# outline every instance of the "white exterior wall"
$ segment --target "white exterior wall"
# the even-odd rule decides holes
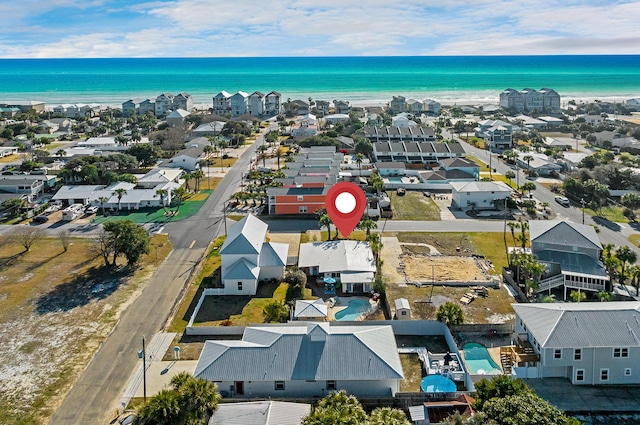
[[[163,165],[173,168],[184,168],[185,170],[192,171],[196,170],[197,159],[189,156],[183,155],[179,155],[181,156],[174,157],[170,163]]]
[[[489,208],[494,208],[492,201],[495,199],[503,199],[509,197],[509,193],[495,192],[457,192],[453,189],[452,194],[452,201],[460,208],[466,209],[467,208],[471,208],[470,204],[474,202],[476,203],[476,209]]]
[[[267,279],[280,279],[284,276],[285,267],[280,267],[276,266],[266,267],[262,266],[260,269],[259,278],[260,280]]]
[[[265,105],[264,102],[264,98],[256,95],[257,96],[250,96],[249,99],[248,105],[249,113],[255,116],[258,116],[264,114]]]
[[[257,279],[252,280],[246,279],[223,279],[222,282],[224,285],[224,295],[255,295],[257,290]],[[238,290],[238,282],[242,282],[242,290]]]

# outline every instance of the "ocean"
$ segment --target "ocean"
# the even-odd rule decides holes
[[[621,101],[628,98],[640,96],[640,55],[580,56],[389,57],[295,57],[273,58],[173,58],[117,59],[0,59],[0,102],[38,100],[53,106],[60,103],[100,103],[106,105],[118,105],[133,97],[147,98],[166,92],[177,93],[185,90],[193,96],[196,106],[211,104],[213,96],[223,89],[232,94],[238,91],[267,93],[273,90],[280,92],[285,99],[347,100],[354,104],[385,104],[394,94],[421,100],[432,98],[444,104],[463,103],[497,103],[500,91],[509,87],[517,89],[550,87],[559,92],[563,101],[593,99]]]

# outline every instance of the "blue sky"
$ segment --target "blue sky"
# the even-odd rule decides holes
[[[542,0],[520,1],[496,0],[401,0],[174,0],[152,1],[123,0],[1,0],[0,5],[0,58],[88,57],[160,57],[295,56],[390,55],[520,55],[543,54],[640,54],[640,1]]]

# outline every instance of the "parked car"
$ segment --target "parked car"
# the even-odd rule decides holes
[[[556,202],[565,207],[569,207],[570,206],[570,202],[568,198],[561,196],[557,196],[554,198]]]
[[[93,214],[97,213],[98,209],[98,207],[96,206],[90,206],[85,209],[85,214]]]
[[[40,224],[48,222],[49,218],[49,217],[42,215],[40,215],[33,218],[33,222]]]
[[[423,195],[426,197],[431,197],[431,193],[429,192],[423,192]]]

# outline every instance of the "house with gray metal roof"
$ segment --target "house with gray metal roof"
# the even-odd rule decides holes
[[[539,361],[514,367],[517,376],[533,378],[567,377],[574,385],[599,385],[640,384],[640,302],[622,302],[543,303],[513,304],[516,315],[516,332],[518,340],[539,356]]]
[[[226,425],[230,424],[239,425],[300,425],[305,417],[310,413],[311,405],[303,403],[284,402],[271,400],[263,400],[263,401],[228,403],[220,403],[218,407],[209,421],[207,425]]]
[[[325,278],[333,278],[342,283],[342,291],[346,293],[369,293],[373,287],[374,275],[376,268],[372,250],[368,242],[345,240],[307,243],[300,244],[298,266],[310,275]]]
[[[254,397],[324,397],[329,391],[343,390],[358,397],[393,397],[398,390],[400,381],[404,376],[392,327],[388,325],[379,326],[345,326],[331,325],[327,322],[295,322],[295,325],[256,325],[245,328],[242,340],[211,340],[206,342],[194,371],[196,377],[216,382],[220,391],[224,391],[231,396]]]
[[[532,254],[541,262],[547,266],[547,272],[542,276],[537,289],[538,293],[562,286],[564,290],[564,300],[567,295],[567,289],[598,292],[608,289],[609,276],[600,258],[602,247],[595,231],[591,226],[558,220],[551,220],[545,221],[533,220],[529,222]]]
[[[231,227],[225,241],[220,250],[221,262],[221,277],[225,295],[255,295],[260,280],[282,279],[287,262],[288,244],[265,242],[268,225],[252,215],[247,215]]]

